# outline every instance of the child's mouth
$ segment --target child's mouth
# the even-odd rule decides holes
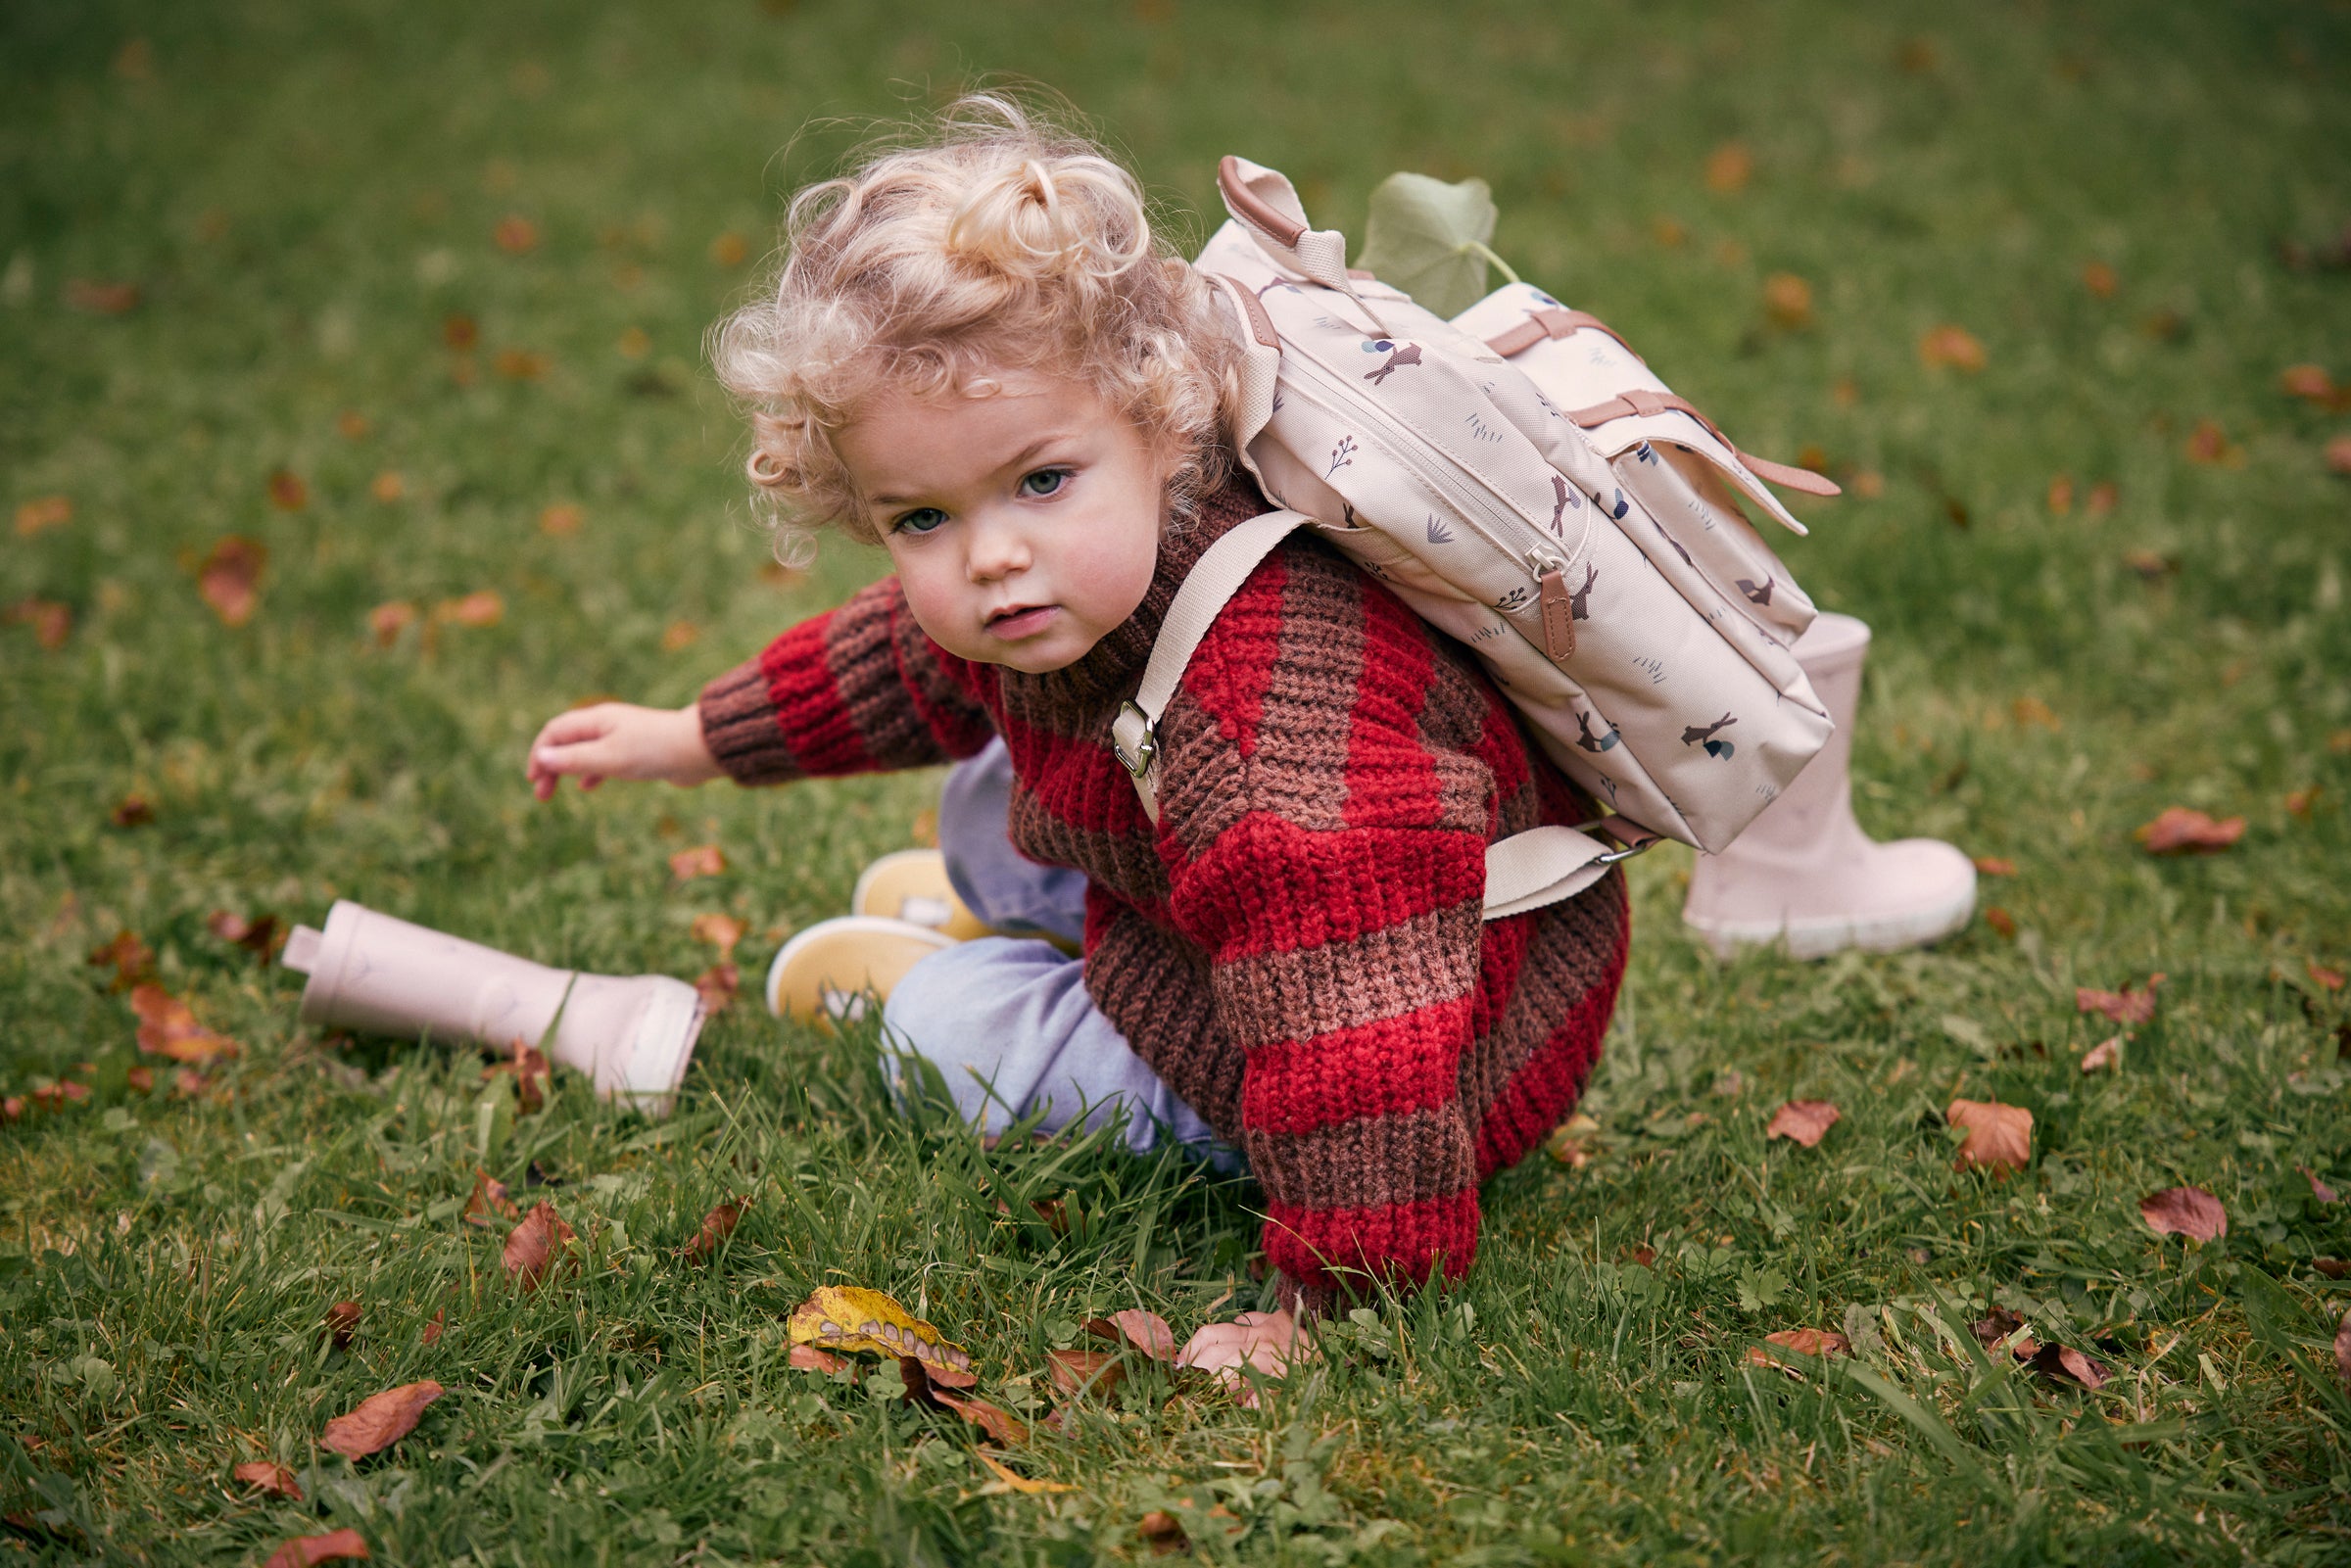
[[[1006,640],[1018,640],[1030,636],[1042,629],[1058,611],[1058,606],[1048,604],[1010,610],[991,617],[986,624],[986,630],[991,636]]]

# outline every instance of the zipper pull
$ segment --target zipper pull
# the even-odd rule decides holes
[[[1534,553],[1529,558],[1539,573],[1540,608],[1546,655],[1556,664],[1563,662],[1574,654],[1577,641],[1572,613],[1572,596],[1565,580],[1565,563],[1546,553]]]

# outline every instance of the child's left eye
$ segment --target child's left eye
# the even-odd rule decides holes
[[[1041,498],[1056,494],[1073,475],[1071,470],[1064,468],[1046,468],[1027,474],[1021,482],[1021,488],[1024,494]]]

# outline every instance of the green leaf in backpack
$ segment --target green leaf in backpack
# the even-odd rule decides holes
[[[1514,283],[1517,275],[1488,247],[1498,214],[1487,182],[1476,177],[1450,184],[1426,175],[1401,171],[1386,178],[1371,194],[1364,247],[1356,261],[1437,315],[1450,317],[1484,297],[1489,262]]]

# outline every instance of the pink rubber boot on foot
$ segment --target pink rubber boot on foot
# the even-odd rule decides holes
[[[331,909],[323,933],[304,926],[291,935],[282,962],[308,976],[300,1017],[307,1022],[399,1036],[472,1040],[500,1049],[539,1043],[561,1013],[549,1052],[553,1061],[591,1075],[599,1095],[657,1116],[667,1116],[704,1020],[703,1003],[693,985],[667,975],[612,976],[557,970],[340,900]]]
[[[1782,794],[1720,855],[1699,854],[1682,918],[1718,956],[1727,958],[1740,947],[1783,942],[1792,957],[1811,960],[1850,947],[1882,952],[1928,944],[1961,928],[1973,915],[1976,876],[1971,861],[1953,845],[1922,837],[1878,844],[1863,833],[1850,809],[1848,758],[1870,628],[1852,616],[1822,612],[1792,648],[1837,727],[1829,741]]]

